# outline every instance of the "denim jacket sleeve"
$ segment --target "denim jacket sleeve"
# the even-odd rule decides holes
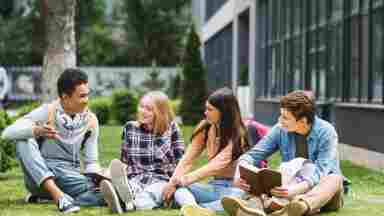
[[[265,136],[251,149],[243,155],[240,157],[239,162],[243,163],[246,162],[254,166],[258,166],[260,162],[268,157],[278,150],[279,146],[280,134],[281,130],[278,126],[274,126],[269,133]]]
[[[314,162],[316,166],[316,170],[309,180],[312,186],[317,185],[319,182],[321,177],[327,175],[331,173],[339,174],[339,170],[338,166],[339,166],[337,146],[338,142],[338,137],[336,132],[333,127],[328,127],[327,129],[320,132],[318,139],[319,139],[318,143],[317,158],[314,158],[313,162]]]

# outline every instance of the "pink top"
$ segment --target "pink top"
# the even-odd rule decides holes
[[[216,154],[219,146],[215,143],[216,133],[215,127],[213,125],[209,128],[207,141],[205,144],[205,134],[204,130],[203,130],[193,138],[192,142],[181,160],[178,165],[172,177],[179,177],[185,175],[187,172],[187,176],[190,182],[195,182],[205,178],[213,176],[220,177],[233,178],[235,171],[237,161],[232,161],[232,143],[229,143],[220,153]],[[194,160],[197,159],[204,150],[207,149],[208,163],[200,168],[189,173],[192,167]],[[196,128],[200,128],[204,123],[202,120]]]

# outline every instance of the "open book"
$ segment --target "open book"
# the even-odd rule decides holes
[[[250,193],[254,195],[259,196],[262,194],[269,194],[270,196],[270,190],[275,187],[277,186],[281,186],[282,182],[282,177],[280,172],[266,168],[258,169],[258,168],[248,164],[240,164],[239,166],[239,170],[241,178],[245,180],[250,186],[251,187],[250,192]]]

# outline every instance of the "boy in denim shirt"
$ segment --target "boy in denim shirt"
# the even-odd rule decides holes
[[[343,206],[343,178],[340,168],[337,148],[338,140],[338,136],[334,127],[328,122],[317,117],[315,113],[315,103],[306,91],[294,91],[281,98],[279,123],[272,128],[268,135],[263,138],[256,146],[240,157],[239,164],[249,164],[254,166],[277,151],[280,151],[283,163],[289,161],[295,158],[300,157],[310,160],[315,166],[313,173],[306,178],[300,183],[303,188],[313,188],[308,191],[304,190],[298,194],[292,190],[288,185],[282,185],[271,190],[272,195],[277,197],[286,198],[294,196],[293,200],[281,210],[273,212],[272,215],[278,215],[299,216],[321,211],[332,210],[337,210]],[[228,199],[222,204],[232,215],[255,216],[265,215],[263,208],[263,200],[258,200],[261,205],[251,208],[243,200],[237,199]],[[236,185],[245,191],[249,191],[250,186],[237,174],[234,181]]]

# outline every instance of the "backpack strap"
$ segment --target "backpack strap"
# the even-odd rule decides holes
[[[59,105],[59,101],[57,100],[53,101],[52,103],[48,104],[48,114],[47,123],[48,125],[53,127],[54,125],[55,112],[58,105]]]
[[[47,105],[48,109],[48,115],[46,124],[52,127],[54,126],[54,114],[57,106],[59,102],[58,103],[58,99]],[[39,150],[41,149],[43,144],[45,140],[45,138],[43,137],[38,137],[36,140],[38,144]]]
[[[81,150],[83,150],[85,146],[85,144],[88,139],[91,135],[92,133],[92,129],[95,129],[97,126],[97,118],[95,114],[89,111],[88,116],[88,121],[87,130],[84,135],[84,137],[81,143]]]

